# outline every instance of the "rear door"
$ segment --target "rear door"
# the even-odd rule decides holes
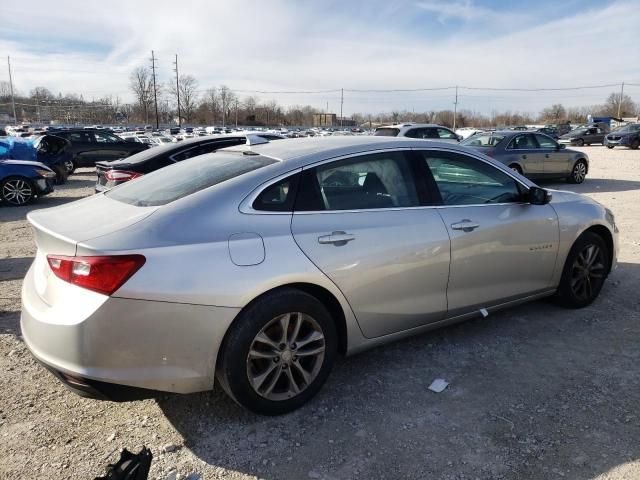
[[[465,154],[421,149],[419,153],[426,164],[442,204],[438,209],[451,238],[451,265],[447,292],[449,316],[453,316],[550,289],[558,250],[559,232],[557,215],[551,205],[532,205],[524,201],[525,188],[511,176],[487,162]]]
[[[72,146],[72,150],[74,153],[76,162],[80,166],[92,166],[95,162],[95,156],[94,152],[96,145],[93,136],[90,131],[73,131],[66,134],[66,138],[71,141]]]
[[[449,235],[436,209],[425,205],[425,189],[416,184],[415,159],[401,150],[358,155],[330,162],[304,170],[291,226],[295,241],[311,261],[339,287],[349,302],[365,336],[371,338],[415,327],[444,318],[447,310],[446,291],[449,269]]]

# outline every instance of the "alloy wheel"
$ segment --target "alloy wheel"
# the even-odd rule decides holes
[[[599,283],[603,281],[606,269],[605,264],[604,254],[601,248],[594,244],[587,244],[576,257],[573,263],[571,271],[571,279],[570,283],[573,294],[581,300],[586,300],[592,297],[593,293],[598,291]]]
[[[257,394],[269,400],[278,401],[293,398],[302,392],[314,381],[321,369],[325,354],[325,337],[319,324],[309,315],[299,312],[290,312],[274,318],[266,324],[254,338],[247,356],[247,375],[251,386]]]
[[[584,180],[586,176],[586,165],[581,161],[574,166],[573,174],[574,180],[577,183],[582,183]]]
[[[33,189],[29,182],[21,179],[12,179],[5,182],[2,187],[2,198],[10,204],[19,206],[28,203],[31,199],[33,195]]]

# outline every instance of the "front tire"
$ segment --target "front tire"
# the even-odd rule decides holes
[[[612,145],[606,145],[608,149],[612,149],[615,147]]]
[[[70,175],[74,172],[77,167],[76,162],[73,160],[66,160],[64,163],[68,175]]]
[[[569,177],[567,177],[567,182],[575,184],[579,184],[583,183],[586,177],[587,171],[587,163],[583,160],[578,160],[575,164]]]
[[[523,174],[522,168],[518,165],[516,164],[513,164],[509,165],[509,167],[512,171],[516,172],[521,175]]]
[[[579,146],[584,146],[584,141],[583,139],[579,139],[576,141],[576,145]]]
[[[601,290],[608,272],[611,252],[609,252],[603,238],[594,233],[586,232],[578,238],[568,254],[563,271],[559,287],[556,294],[556,299],[559,304],[568,308],[581,308],[589,305],[596,299]]]
[[[640,141],[639,139],[634,139],[630,145],[630,148],[634,150],[637,150],[640,146]]]
[[[11,206],[21,206],[29,204],[35,198],[35,188],[29,179],[22,177],[9,177],[0,182],[0,200],[5,203]]]
[[[290,412],[300,407],[312,398],[320,389],[331,371],[337,350],[337,336],[334,322],[325,307],[313,296],[295,289],[282,289],[258,299],[241,312],[225,337],[217,370],[218,379],[229,396],[242,406],[256,413],[266,415],[277,415]]]

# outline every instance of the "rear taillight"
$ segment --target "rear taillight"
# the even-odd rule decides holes
[[[106,295],[110,295],[123,285],[145,262],[145,256],[139,255],[99,256],[73,257],[50,255],[46,257],[51,269],[58,278],[73,284]]]
[[[105,178],[109,181],[113,181],[124,182],[132,180],[139,177],[144,176],[141,173],[123,170],[107,170],[104,174]]]

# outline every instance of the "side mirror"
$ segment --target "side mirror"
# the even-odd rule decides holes
[[[533,205],[543,205],[547,204],[551,201],[552,197],[551,193],[545,189],[538,187],[531,187],[529,190],[529,203]]]

